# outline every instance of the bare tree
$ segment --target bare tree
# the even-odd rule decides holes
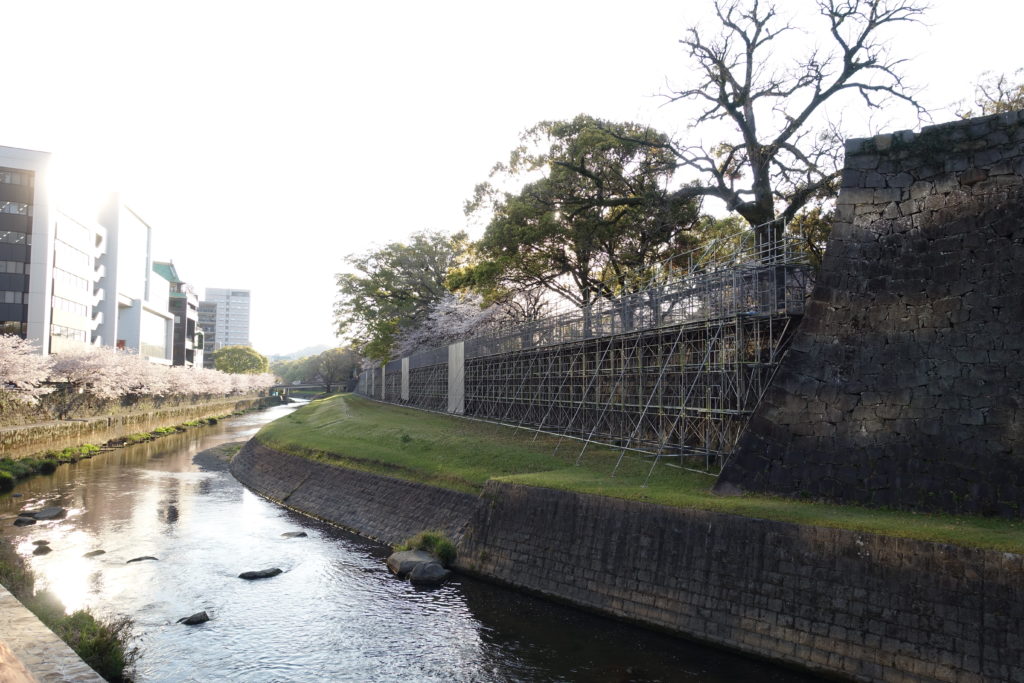
[[[1024,81],[1019,80],[1024,74],[1024,69],[1017,69],[1012,76],[1005,74],[995,74],[991,72],[982,73],[975,88],[974,105],[978,110],[972,109],[966,102],[962,101],[957,104],[957,116],[964,119],[986,115],[1010,112],[1024,109]]]
[[[843,93],[854,93],[870,111],[894,99],[911,107],[920,118],[926,113],[898,72],[905,59],[892,56],[887,35],[892,27],[919,20],[926,7],[911,0],[816,0],[822,24],[819,30],[805,30],[781,15],[776,4],[759,0],[713,0],[720,29],[714,33],[692,26],[681,41],[699,77],[694,85],[669,93],[670,101],[692,101],[700,106],[691,126],[707,128],[718,122],[729,124],[734,131],[716,145],[673,145],[681,167],[697,171],[701,180],[676,192],[676,200],[706,195],[719,198],[755,227],[781,217],[789,220],[811,201],[837,193],[843,139],[823,114],[824,105]],[[784,56],[795,44],[811,43],[809,52],[787,64]]]

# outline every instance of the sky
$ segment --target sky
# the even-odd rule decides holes
[[[57,182],[80,193],[115,191],[156,230],[154,258],[173,260],[181,276],[198,288],[226,287],[252,290],[251,342],[263,354],[284,354],[318,344],[334,345],[332,307],[336,291],[333,275],[345,269],[345,258],[426,229],[480,233],[482,226],[465,218],[462,205],[496,162],[506,159],[522,131],[539,121],[570,118],[581,113],[612,120],[641,122],[675,135],[688,135],[689,110],[682,104],[667,104],[663,94],[693,78],[678,40],[689,25],[709,23],[710,0],[575,0],[342,2],[338,0],[147,2],[0,0],[4,32],[0,145],[53,152]],[[902,70],[937,123],[953,118],[951,104],[970,96],[981,72],[1010,73],[1023,66],[1017,35],[1024,10],[1017,0],[934,0],[923,25],[902,27],[891,48],[908,60]],[[844,114],[843,125],[852,137],[920,126],[908,109],[895,107],[871,116]],[[795,34],[778,48],[796,54],[817,40],[812,34]],[[778,0],[783,13],[813,13],[812,0]]]

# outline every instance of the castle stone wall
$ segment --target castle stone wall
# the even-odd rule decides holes
[[[848,142],[837,216],[816,288],[792,346],[720,479],[718,491],[749,490],[909,509],[1021,517],[1024,512],[1024,112],[1016,112]]]

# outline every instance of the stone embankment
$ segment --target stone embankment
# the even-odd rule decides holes
[[[266,406],[277,401],[277,397],[233,397],[205,402],[182,405],[103,417],[56,421],[0,428],[0,452],[6,457],[27,457],[44,451],[91,443],[101,444],[113,439],[133,434],[152,431],[158,428],[176,425],[187,421],[223,415]]]
[[[1024,111],[1002,114],[847,142],[843,179],[828,247],[808,310],[780,367],[719,480],[720,492],[737,489],[906,509],[1024,518],[1024,363]]]
[[[393,545],[422,530],[441,529],[458,543],[457,569],[587,609],[824,674],[862,681],[1024,681],[1024,602],[1024,558],[1020,555],[769,521],[493,482],[477,497],[359,471],[338,468],[274,451],[251,440],[232,461],[231,472],[254,491],[296,510]]]

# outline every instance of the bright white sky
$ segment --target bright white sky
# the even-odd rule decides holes
[[[286,353],[315,344],[333,344],[334,274],[343,268],[343,257],[427,228],[451,231],[468,228],[461,206],[496,161],[505,159],[521,131],[539,121],[586,113],[606,119],[646,122],[672,134],[685,132],[687,110],[657,97],[669,85],[687,83],[686,62],[677,41],[686,27],[705,18],[711,0],[573,0],[344,2],[337,0],[154,2],[0,0],[4,58],[0,145],[53,151],[78,186],[122,190],[127,200],[159,233],[154,257],[174,260],[182,277],[197,286],[245,288],[253,290],[252,341],[265,354]],[[908,27],[894,48],[911,60],[904,70],[939,123],[953,116],[939,109],[970,95],[981,71],[1011,72],[1020,67],[1019,34],[1024,7],[1019,0],[934,0],[928,28]],[[903,109],[870,120],[845,115],[844,126],[853,136],[917,126]],[[785,12],[812,11],[812,0],[777,0]],[[814,37],[795,35],[791,44],[800,48]]]

